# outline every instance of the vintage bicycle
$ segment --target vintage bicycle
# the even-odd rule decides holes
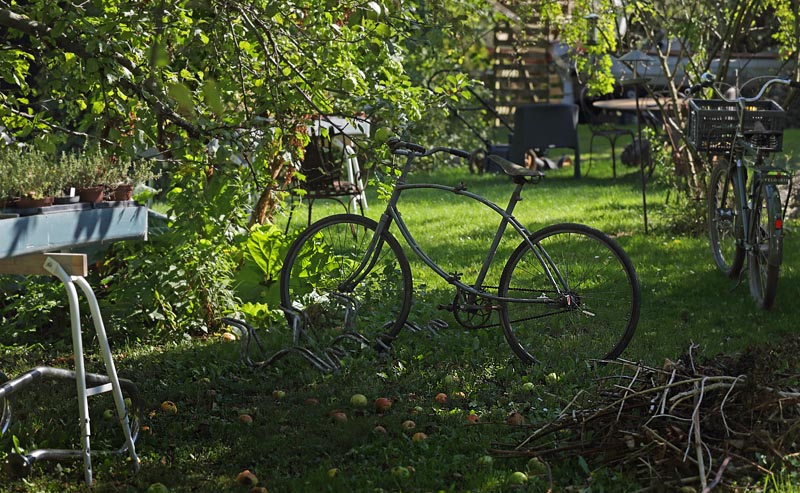
[[[726,99],[714,82],[713,76],[705,73],[700,83],[687,90],[690,95],[704,88],[712,88],[718,98],[706,100],[693,98],[688,100],[689,113],[687,140],[698,152],[706,153],[714,164],[711,172],[708,191],[708,231],[712,256],[716,265],[724,274],[741,282],[746,272],[749,280],[749,291],[759,307],[767,309],[773,306],[777,292],[778,280],[783,254],[783,221],[786,206],[783,202],[777,186],[790,184],[791,174],[784,168],[775,164],[772,154],[782,149],[783,130],[786,118],[784,111],[776,102],[763,98],[769,88],[778,84],[800,87],[798,82],[781,78],[771,78],[765,82],[755,96]]]
[[[388,349],[406,323],[412,304],[412,269],[400,243],[389,228],[395,226],[405,244],[427,266],[456,289],[452,302],[437,307],[450,312],[462,326],[469,329],[500,327],[513,352],[525,363],[545,362],[555,357],[588,362],[617,358],[632,339],[640,314],[640,284],[631,260],[618,243],[599,230],[584,225],[568,223],[550,225],[531,233],[512,215],[526,185],[538,183],[544,174],[515,164],[498,156],[489,156],[515,184],[505,209],[460,185],[407,182],[414,160],[442,153],[469,159],[469,152],[445,147],[428,148],[394,139],[388,142],[394,156],[401,161],[386,208],[378,221],[355,214],[339,214],[323,218],[306,228],[288,249],[280,279],[281,304],[288,321],[298,336],[333,338],[355,333],[378,349]],[[403,193],[422,189],[466,197],[499,214],[499,224],[474,280],[466,282],[460,273],[445,271],[420,247],[397,208]],[[506,233],[516,234],[519,242],[499,272],[499,280],[489,283],[490,271],[497,263],[498,246]],[[442,219],[458,217],[457,212]]]

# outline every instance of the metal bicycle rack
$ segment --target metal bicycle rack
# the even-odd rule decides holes
[[[42,253],[51,250],[124,239],[139,239],[147,237],[147,210],[132,202],[110,207],[95,208],[83,205],[72,208],[56,208],[28,216],[0,215],[0,274],[49,275],[58,278],[65,288],[69,304],[71,332],[74,356],[74,370],[43,366],[32,369],[10,380],[0,372],[0,436],[7,432],[11,423],[16,394],[46,379],[74,381],[76,386],[80,434],[80,449],[42,449],[8,455],[3,467],[11,476],[23,477],[30,474],[33,464],[42,460],[83,460],[85,483],[91,486],[93,477],[92,456],[114,454],[129,456],[134,470],[138,471],[141,464],[134,448],[139,430],[139,415],[143,408],[137,387],[130,381],[118,377],[99,307],[95,294],[85,278],[88,272],[87,255],[74,253]],[[116,419],[124,437],[124,442],[118,450],[95,451],[90,448],[91,431],[88,398],[109,392],[113,397]],[[86,373],[78,291],[82,292],[88,303],[106,374]],[[126,394],[130,404],[126,404]]]

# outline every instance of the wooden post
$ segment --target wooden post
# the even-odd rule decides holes
[[[79,276],[84,277],[88,275],[87,255],[74,253],[40,253],[0,259],[0,274],[21,275],[53,275],[43,268],[47,258],[53,258],[65,271],[69,276]]]

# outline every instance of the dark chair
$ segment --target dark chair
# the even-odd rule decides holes
[[[509,159],[518,164],[523,165],[526,150],[533,149],[540,155],[545,154],[549,148],[566,148],[574,150],[574,177],[580,178],[580,154],[577,128],[578,118],[578,106],[570,104],[551,104],[529,104],[516,107],[514,118],[514,131],[510,139]]]
[[[295,199],[308,201],[308,224],[311,223],[313,205],[315,200],[324,199],[334,200],[340,203],[346,212],[350,212],[354,204],[358,205],[360,213],[364,215],[364,191],[362,185],[363,181],[358,174],[360,170],[354,169],[350,170],[353,175],[353,182],[344,176],[349,167],[356,166],[354,156],[349,155],[354,151],[345,145],[335,146],[333,138],[324,138],[320,136],[312,136],[310,142],[305,149],[304,158],[299,171],[304,175],[305,180],[297,180],[289,190],[291,201],[289,216],[287,224],[287,232],[295,207]]]
[[[587,175],[591,168],[593,156],[592,152],[593,148],[593,142],[596,137],[604,138],[608,140],[611,148],[612,164],[612,176],[616,179],[616,144],[618,139],[625,136],[629,136],[632,142],[634,142],[634,134],[633,130],[620,126],[615,123],[618,117],[604,112],[600,112],[596,109],[591,107],[591,102],[586,93],[587,89],[585,88],[581,91],[580,100],[581,107],[583,114],[584,120],[589,126],[591,132],[589,153],[590,157],[589,166],[587,170]]]

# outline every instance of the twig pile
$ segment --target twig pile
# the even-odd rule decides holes
[[[607,467],[624,470],[634,475],[642,485],[653,485],[641,491],[675,491],[688,486],[704,491],[745,485],[790,465],[787,461],[800,447],[800,377],[797,371],[796,357],[800,340],[791,340],[777,348],[751,349],[737,359],[721,357],[699,363],[692,355],[693,347],[677,362],[668,361],[663,368],[651,368],[627,362],[616,362],[617,375],[599,380],[591,405],[577,409],[578,395],[553,421],[538,429],[521,443],[511,446],[499,446],[493,453],[503,456],[532,456],[547,463],[581,455],[591,467]]]

